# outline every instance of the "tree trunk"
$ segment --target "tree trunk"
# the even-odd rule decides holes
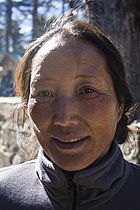
[[[100,1],[86,0],[86,1],[87,19],[88,17],[90,23],[93,24],[95,23],[101,26],[104,30],[106,32],[111,35],[112,38],[116,40],[120,47],[122,54],[125,58],[126,59],[128,68],[126,69],[127,79],[129,86],[134,97],[134,99],[139,105],[140,103],[140,90],[139,92],[140,84],[140,1],[138,0],[133,1],[131,0],[109,0],[105,1],[105,0]],[[140,117],[140,106],[137,110],[136,117],[138,120]]]
[[[12,9],[12,4],[11,0],[6,0],[6,33],[5,37],[6,41],[6,52],[8,52],[9,54],[10,48],[10,44],[11,30],[11,23]]]
[[[37,23],[38,17],[37,12],[38,4],[38,0],[33,0],[33,28],[32,35],[32,39],[37,38]]]
[[[126,60],[127,64],[126,74],[127,76],[127,80],[135,102],[138,103],[138,107],[135,118],[140,119],[140,82],[140,0],[131,1],[133,0],[109,0],[105,1],[105,0],[96,2],[91,0],[86,0],[87,17],[89,22],[92,24],[96,24],[101,26],[104,30],[106,32],[117,41],[123,56]],[[137,144],[138,148],[138,154],[133,158],[137,159],[137,164],[140,164],[140,145],[139,140]],[[140,139],[140,135],[139,135],[137,139]]]

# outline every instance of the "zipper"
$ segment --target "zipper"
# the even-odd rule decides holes
[[[73,182],[74,172],[69,172],[65,171],[64,173],[67,179],[68,187],[68,192],[71,193],[72,193],[73,197],[72,210],[76,210],[77,202],[77,188],[75,183]]]

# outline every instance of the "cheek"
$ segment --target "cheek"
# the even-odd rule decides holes
[[[44,103],[39,103],[36,101],[34,101],[31,99],[28,104],[28,110],[29,116],[31,119],[31,120],[36,126],[39,130],[43,130],[43,128],[47,128],[50,123],[52,117],[52,113],[51,106],[47,105]]]
[[[89,123],[90,126],[96,128],[101,127],[114,126],[114,128],[115,128],[118,121],[118,110],[116,100],[104,99],[103,97],[102,99],[98,99],[93,101],[90,101],[81,107],[81,114],[85,120]]]
[[[87,103],[83,103],[80,108],[81,116],[83,116],[83,119],[87,119],[89,121],[94,121],[94,123],[99,119],[103,117],[103,113],[105,112],[104,109],[106,109],[105,104],[102,100],[97,100],[98,99],[94,100],[90,100],[85,102]]]

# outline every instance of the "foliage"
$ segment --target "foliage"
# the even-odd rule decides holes
[[[1,54],[7,51],[9,53],[13,54],[17,57],[21,57],[27,46],[29,42],[43,34],[45,32],[46,28],[50,22],[51,22],[67,10],[71,8],[76,8],[81,7],[82,3],[82,0],[29,0],[23,1],[25,0],[0,0],[0,54]]]

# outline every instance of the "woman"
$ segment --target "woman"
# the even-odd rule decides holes
[[[132,97],[127,86],[125,76],[123,59],[112,41],[99,29],[86,23],[79,21],[70,20],[66,18],[58,21],[50,31],[32,43],[25,53],[17,69],[15,83],[17,96],[21,97],[23,104],[23,114],[27,113],[34,130],[37,139],[41,146],[37,159],[20,165],[1,169],[0,174],[0,202],[1,210],[17,210],[28,209],[33,210],[38,209],[43,210],[90,210],[94,209],[101,210],[138,210],[140,207],[140,171],[139,167],[125,161],[117,143],[124,143],[128,137],[128,113],[132,106]]]

